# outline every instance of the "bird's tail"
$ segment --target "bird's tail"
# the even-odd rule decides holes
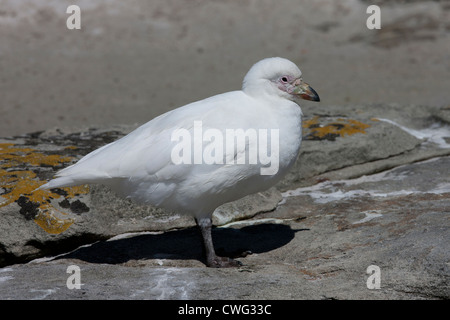
[[[51,189],[56,188],[69,187],[78,185],[83,184],[79,179],[76,179],[76,180],[69,176],[64,176],[62,177],[58,177],[52,180],[51,180],[45,184],[40,186],[37,190],[42,189]]]
[[[37,189],[50,189],[55,188],[70,187],[87,184],[101,184],[105,182],[105,180],[111,180],[110,176],[104,173],[96,171],[72,172],[68,172],[67,168],[62,170],[57,173],[55,178],[44,184]]]

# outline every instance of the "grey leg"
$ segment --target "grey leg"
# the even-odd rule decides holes
[[[227,257],[220,257],[216,255],[213,244],[211,231],[212,227],[212,221],[209,217],[207,218],[196,218],[196,222],[199,227],[200,228],[204,244],[206,255],[206,261],[208,267],[214,267],[218,268],[225,267],[235,267],[243,265],[238,261],[234,260]]]

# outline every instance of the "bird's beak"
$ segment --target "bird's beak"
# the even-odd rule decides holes
[[[300,79],[299,79],[295,81],[294,85],[294,89],[291,94],[294,94],[298,96],[302,99],[313,101],[320,101],[320,99],[316,91],[308,84],[302,80]]]

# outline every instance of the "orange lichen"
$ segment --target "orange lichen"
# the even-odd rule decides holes
[[[34,222],[38,225],[49,234],[59,234],[65,231],[74,223],[74,219],[65,217],[66,213],[57,210],[49,204],[44,204],[40,206],[38,215],[34,218]]]
[[[309,128],[314,125],[318,125],[319,123],[319,116],[315,116],[315,117],[309,120],[304,120],[303,123],[303,127],[305,128]]]
[[[343,137],[347,135],[351,135],[359,133],[366,134],[366,129],[370,127],[370,125],[356,120],[350,119],[346,119],[340,118],[335,121],[325,124],[319,124],[319,117],[317,116],[312,119],[304,121],[303,123],[303,127],[309,131],[309,135],[320,140],[329,137]]]
[[[28,147],[23,147],[10,143],[0,143],[0,188],[4,190],[0,200],[0,207],[3,207],[19,200],[20,197],[26,197],[27,201],[37,204],[37,213],[33,220],[47,232],[53,234],[57,234],[66,230],[75,221],[67,216],[68,214],[58,210],[51,205],[51,199],[57,199],[63,196],[49,190],[35,190],[46,181],[40,181],[30,167],[51,166],[56,166],[72,161],[71,157],[64,156],[55,154],[47,155]],[[80,194],[86,194],[89,190],[87,186],[77,186],[79,187],[60,188],[66,192],[66,198],[72,198]]]

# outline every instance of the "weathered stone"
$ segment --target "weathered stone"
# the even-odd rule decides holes
[[[378,105],[374,106],[347,106],[337,109],[316,109],[316,114],[305,118],[304,142],[299,160],[290,174],[277,187],[220,207],[214,215],[214,223],[225,228],[215,228],[214,235],[218,252],[229,250],[233,252],[248,250],[255,254],[242,259],[251,275],[247,279],[259,290],[250,292],[241,286],[240,270],[222,271],[227,287],[216,292],[223,298],[369,298],[448,298],[448,253],[446,247],[448,232],[449,180],[444,173],[448,169],[450,149],[448,143],[450,132],[442,114],[446,109],[418,107],[413,116],[402,114],[403,107],[398,105]],[[126,268],[143,267],[148,274],[168,276],[166,287],[155,289],[159,285],[149,282],[150,289],[137,284],[131,293],[118,282],[112,280],[114,289],[109,297],[136,298],[216,298],[209,288],[217,288],[215,271],[204,269],[201,242],[192,218],[148,206],[141,206],[115,196],[108,188],[101,186],[84,186],[32,192],[59,168],[69,164],[90,151],[129,132],[134,127],[115,127],[110,129],[54,130],[0,140],[0,163],[0,265],[5,266],[41,257],[63,254],[58,260],[1,269],[8,274],[15,274],[0,286],[25,288],[26,284],[20,282],[27,268],[48,268],[49,272],[57,272],[70,263],[80,264],[86,275],[86,294],[94,298],[104,297],[95,286],[103,270],[102,263],[111,264],[107,272],[114,280]],[[384,291],[370,291],[364,284],[366,268],[373,263],[383,271]],[[35,294],[53,285],[58,293],[63,293],[65,284],[56,279],[51,282],[36,283]],[[273,280],[281,285],[277,290],[264,290]],[[58,298],[78,298],[80,294],[72,291]],[[11,298],[17,290],[2,290],[4,298]],[[170,286],[183,283],[192,284],[182,291]],[[51,290],[45,298],[56,298]],[[177,278],[170,272],[171,268],[177,271]],[[89,247],[75,248],[99,241]]]
[[[215,228],[213,232],[217,246],[232,250],[247,249],[254,253],[240,260],[245,264],[243,268],[222,270],[207,268],[200,261],[202,257],[200,236],[195,228],[179,229],[162,233],[148,232],[126,235],[80,248],[50,261],[42,260],[23,265],[15,265],[0,269],[0,299],[289,299],[441,299],[450,297],[450,278],[448,245],[450,228],[448,221],[450,194],[450,177],[440,173],[450,166],[450,156],[398,167],[387,172],[351,180],[327,181],[310,188],[303,188],[283,193],[284,200],[275,211],[244,220],[225,228]],[[66,285],[69,275],[66,268],[71,265],[78,265],[81,271],[81,289],[69,290]],[[368,289],[368,268],[374,265],[380,268],[380,289]]]

